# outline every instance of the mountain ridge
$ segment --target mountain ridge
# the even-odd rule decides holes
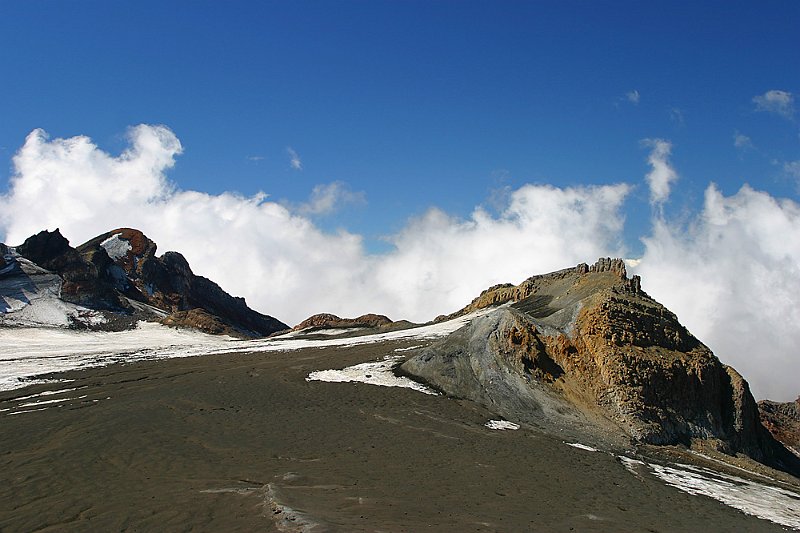
[[[498,308],[429,347],[423,348],[401,366],[401,372],[434,387],[451,396],[474,400],[513,421],[552,428],[589,432],[599,441],[613,442],[620,435],[634,443],[661,445],[703,445],[728,455],[744,454],[759,462],[800,475],[800,461],[773,438],[760,422],[758,408],[745,379],[720,360],[679,322],[674,314],[642,291],[639,277],[628,278],[623,260],[604,257],[592,266],[582,263],[575,267],[529,278],[518,285],[505,284],[492,286],[448,318],[491,307]]]
[[[49,279],[48,291],[69,308],[68,317],[70,327],[97,329],[127,329],[134,326],[137,320],[160,321],[168,325],[193,328],[210,333],[218,333],[247,338],[266,336],[290,328],[283,322],[250,309],[243,298],[231,296],[212,280],[194,274],[186,259],[180,253],[169,251],[160,256],[156,255],[157,245],[140,231],[132,228],[119,228],[100,235],[74,248],[58,230],[38,232],[16,248],[6,248],[4,263],[8,260],[16,265],[15,280],[11,280],[11,270],[5,274],[5,283],[11,285],[13,293],[4,295],[8,301],[13,298],[24,303],[28,293],[36,294],[38,289],[28,281],[37,268],[56,275],[59,279]],[[81,313],[92,318],[84,321]]]

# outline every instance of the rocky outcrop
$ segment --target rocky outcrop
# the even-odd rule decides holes
[[[511,302],[519,302],[539,292],[542,287],[547,286],[552,290],[563,285],[564,291],[574,277],[592,273],[607,273],[611,275],[608,279],[618,280],[629,292],[636,293],[641,292],[641,281],[639,275],[628,278],[624,261],[620,259],[601,258],[592,266],[582,263],[573,268],[569,268],[546,274],[532,276],[518,285],[508,283],[495,285],[485,290],[465,307],[458,311],[449,315],[442,315],[436,318],[435,322],[450,320],[478,310]]]
[[[681,325],[676,316],[641,290],[638,278],[628,279],[622,260],[602,259],[592,266],[585,265],[531,278],[516,286],[502,285],[489,288],[457,315],[502,303],[509,304],[475,320],[457,332],[423,350],[401,367],[403,371],[454,396],[476,400],[510,419],[540,425],[547,420],[550,427],[592,427],[597,435],[624,434],[634,442],[653,444],[689,444],[700,439],[729,454],[742,453],[767,464],[788,469],[799,467],[760,424],[757,407],[745,380],[734,370],[722,364],[712,352]]]
[[[216,332],[247,337],[267,336],[277,331],[288,329],[287,325],[273,318],[250,309],[244,299],[231,296],[211,280],[194,274],[185,258],[177,252],[167,252],[160,257],[156,256],[157,245],[140,231],[129,228],[121,228],[103,234],[75,248],[58,231],[44,231],[27,239],[17,250],[21,256],[62,278],[60,299],[92,309],[162,318],[165,314],[170,325],[193,327],[209,332]]]
[[[196,329],[205,333],[216,335],[222,334],[237,337],[241,334],[235,329],[221,321],[216,317],[203,309],[196,308],[189,310],[175,312],[160,320],[160,323],[172,327]]]
[[[52,232],[46,230],[30,237],[21,245],[15,248],[18,254],[45,269],[58,274],[63,280],[60,296],[62,300],[87,307],[122,311],[128,307],[115,291],[113,285],[107,278],[103,265],[111,261],[107,256],[90,261],[86,261],[79,252],[70,246],[68,241],[57,229]]]
[[[761,422],[770,432],[774,438],[781,442],[797,455],[800,457],[800,396],[793,402],[776,402],[765,400],[758,402],[758,406]]]
[[[295,331],[310,329],[368,328],[377,328],[387,326],[393,324],[392,320],[383,315],[371,314],[367,314],[354,318],[341,318],[335,315],[327,313],[322,313],[311,316],[291,329]]]
[[[188,324],[193,320],[203,328],[220,329],[198,315],[198,309],[213,317],[241,336],[254,337],[267,336],[278,331],[288,329],[287,325],[273,318],[250,309],[243,298],[231,296],[211,280],[194,274],[186,259],[179,252],[167,252],[161,256],[156,256],[157,245],[139,230],[128,228],[120,228],[103,234],[79,246],[78,251],[87,259],[106,256],[112,261],[107,267],[108,277],[114,281],[116,288],[128,297],[151,305],[172,314],[193,311],[191,315],[183,313],[173,317],[173,324]]]

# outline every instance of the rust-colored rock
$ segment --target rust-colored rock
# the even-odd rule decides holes
[[[774,437],[785,445],[798,456],[800,456],[800,396],[793,402],[775,402],[767,400],[763,400],[758,403],[761,422],[770,432]]]
[[[341,318],[335,315],[328,313],[320,313],[310,317],[294,327],[293,330],[297,331],[311,328],[318,329],[353,328],[377,328],[389,325],[393,323],[391,319],[383,315],[371,314],[367,314],[354,318]]]
[[[200,320],[197,309],[201,309],[241,335],[252,337],[267,336],[278,331],[287,330],[288,326],[270,316],[264,315],[249,308],[244,299],[231,296],[209,279],[194,274],[186,259],[179,253],[170,251],[156,257],[157,245],[139,230],[128,228],[119,228],[100,235],[78,247],[79,251],[87,261],[97,262],[97,258],[110,258],[103,265],[106,277],[114,283],[116,289],[128,298],[147,304],[175,315],[173,322],[177,325],[182,322],[196,318],[201,326],[190,327],[215,329],[207,320]],[[194,311],[189,315],[176,313]]]
[[[700,439],[726,454],[745,453],[755,460],[800,473],[800,465],[761,425],[757,406],[746,382],[735,370],[721,363],[711,350],[690,334],[673,313],[643,292],[638,277],[628,278],[623,260],[605,258],[590,267],[586,264],[525,280],[519,285],[497,285],[489,288],[453,317],[498,304],[510,304],[479,318],[452,335],[424,349],[402,366],[402,370],[451,395],[476,400],[510,419],[541,426],[548,419],[549,427],[570,428],[595,427],[598,434],[617,431],[635,442],[649,444],[689,444]]]
[[[244,299],[231,296],[211,280],[194,274],[185,258],[177,252],[168,252],[159,257],[155,255],[158,246],[138,230],[121,227],[97,237],[73,249],[59,231],[43,231],[29,238],[17,248],[19,254],[37,265],[62,277],[61,299],[90,308],[147,319],[170,314],[172,325],[185,325],[210,332],[235,332],[240,336],[254,337],[267,336],[275,332],[288,329],[287,325],[273,318],[250,309]]]
[[[196,308],[190,310],[174,312],[161,320],[160,323],[171,327],[192,328],[209,334],[218,335],[223,334],[235,337],[242,337],[241,333],[227,324],[223,322],[203,309]]]

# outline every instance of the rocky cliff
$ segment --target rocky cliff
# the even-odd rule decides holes
[[[195,275],[184,257],[178,252],[167,252],[161,256],[156,256],[157,245],[137,229],[121,228],[103,234],[81,245],[77,249],[88,261],[107,256],[112,262],[107,268],[110,278],[115,280],[117,289],[130,297],[171,313],[200,309],[243,334],[250,337],[263,336],[287,329],[287,325],[269,316],[258,313],[250,309],[243,298],[231,296],[212,281],[204,277]],[[174,323],[191,324],[192,315],[182,314]],[[201,329],[205,326],[199,321],[196,326]]]
[[[653,444],[688,444],[701,440],[728,454],[743,453],[758,461],[798,472],[798,464],[759,422],[758,408],[745,381],[735,370],[721,363],[716,356],[680,324],[675,315],[642,291],[639,277],[628,278],[624,263],[618,259],[602,259],[596,263],[529,278],[519,285],[498,285],[486,290],[456,315],[505,304],[414,356],[400,370],[451,395],[476,400],[510,419],[569,431],[592,427],[597,438],[609,440],[622,433],[633,442]]]
[[[794,453],[800,457],[800,396],[793,402],[776,402],[765,400],[758,402],[758,406],[762,423],[770,432],[776,440],[781,442]]]
[[[157,319],[171,325],[196,328],[208,332],[233,334],[238,336],[255,337],[265,336],[289,327],[270,316],[261,314],[249,308],[244,299],[231,296],[211,280],[194,274],[185,258],[177,252],[167,252],[160,257],[156,255],[157,246],[140,231],[128,228],[121,228],[103,234],[73,249],[58,230],[41,232],[29,238],[15,250],[18,255],[36,265],[58,275],[61,281],[58,295],[62,301],[98,311],[122,315],[135,315],[139,318]]]

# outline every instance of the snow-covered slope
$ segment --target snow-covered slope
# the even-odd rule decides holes
[[[106,321],[101,314],[92,310],[60,300],[62,281],[61,277],[38,266],[10,249],[4,258],[7,264],[0,272],[0,326],[51,327],[66,327],[76,323],[96,324]]]
[[[477,315],[471,314],[451,321],[410,329],[357,337],[333,338],[318,340],[303,339],[296,334],[257,340],[239,340],[224,336],[208,335],[194,330],[180,330],[149,322],[139,322],[137,329],[115,332],[79,331],[39,328],[0,328],[0,390],[8,390],[25,386],[42,374],[140,360],[198,356],[223,353],[286,351],[312,347],[329,347],[357,345],[404,339],[432,339],[446,335],[459,328]]]

